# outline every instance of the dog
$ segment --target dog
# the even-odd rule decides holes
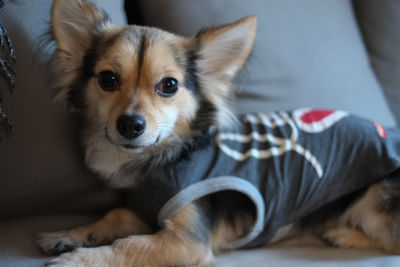
[[[184,174],[187,178],[196,172],[207,172],[196,159],[213,163],[215,159],[205,155],[217,134],[236,127],[238,120],[231,109],[234,93],[234,77],[246,62],[252,50],[256,31],[256,18],[249,16],[231,24],[203,29],[191,38],[182,37],[154,28],[134,25],[117,27],[110,22],[104,11],[84,0],[55,0],[52,7],[51,32],[57,46],[55,57],[58,77],[59,97],[67,100],[71,108],[79,113],[84,121],[83,140],[86,164],[108,183],[128,196],[127,207],[112,210],[97,222],[70,230],[42,234],[38,242],[41,249],[48,254],[62,255],[48,262],[47,266],[203,266],[214,264],[214,254],[221,250],[244,246],[261,231],[257,219],[262,211],[254,206],[260,201],[259,196],[248,193],[253,190],[249,183],[230,177],[220,177],[230,185],[219,190],[214,180],[204,182],[212,187],[211,194],[201,195],[203,188],[187,186],[184,198],[191,200],[181,205],[182,198],[173,197],[176,190],[172,185],[181,166],[189,166]],[[383,177],[349,192],[342,192],[323,205],[307,209],[302,217],[295,221],[286,220],[284,224],[272,227],[273,235],[268,237],[267,244],[298,233],[310,233],[318,236],[333,246],[361,248],[378,248],[393,252],[398,252],[400,240],[400,182],[395,175]],[[323,171],[308,151],[296,143],[281,142],[283,146],[297,153],[286,153],[303,159],[308,168],[319,175]],[[298,113],[276,113],[272,118],[273,131],[284,125],[293,125],[293,116]],[[159,198],[176,208],[172,209],[150,203],[154,198]],[[329,113],[335,123],[348,115],[341,113]],[[239,136],[217,135],[217,144],[224,138],[237,140]],[[246,121],[263,120],[263,117],[247,117]],[[153,209],[164,216],[154,218]],[[305,117],[304,109],[298,118]],[[238,184],[248,189],[238,189]]]

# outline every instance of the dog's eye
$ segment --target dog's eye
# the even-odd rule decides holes
[[[178,88],[178,81],[174,78],[169,77],[162,79],[156,87],[156,92],[161,96],[166,97],[170,97],[174,95],[177,92]]]
[[[105,91],[110,92],[118,90],[120,86],[120,79],[118,75],[119,74],[114,73],[111,71],[103,71],[99,73],[98,78],[98,82],[101,88]]]

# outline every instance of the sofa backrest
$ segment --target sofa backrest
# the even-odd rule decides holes
[[[247,15],[256,15],[258,19],[258,30],[253,55],[245,69],[242,81],[239,86],[238,112],[269,111],[311,106],[322,108],[342,109],[380,122],[385,125],[393,126],[395,122],[384,95],[373,71],[354,15],[351,0],[304,0],[300,1],[290,0],[251,0],[247,1],[237,0],[198,0],[139,0],[143,23],[161,28],[181,34],[192,35],[200,28],[208,25],[231,22]]]
[[[396,0],[386,0],[374,1],[354,0],[354,8],[365,43],[370,56],[371,63],[374,70],[384,92],[391,109],[394,114],[398,124],[400,124],[400,34],[400,2]]]

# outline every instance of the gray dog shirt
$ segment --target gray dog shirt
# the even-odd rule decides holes
[[[230,248],[246,247],[260,245],[269,241],[279,227],[296,221],[314,211],[318,208],[340,197],[363,188],[381,179],[397,170],[400,165],[400,129],[385,129],[377,123],[352,116],[342,111],[301,109],[289,112],[279,112],[267,114],[252,114],[239,117],[239,122],[234,129],[213,134],[211,144],[191,152],[189,158],[180,161],[172,167],[174,171],[162,179],[147,177],[129,192],[135,210],[142,216],[158,222],[160,226],[180,209],[195,200],[213,193],[229,190],[237,191],[245,195],[253,202],[256,209],[256,219],[251,232],[246,236],[229,244]]]

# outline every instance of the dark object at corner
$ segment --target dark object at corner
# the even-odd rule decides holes
[[[8,85],[11,92],[13,92],[15,84],[15,64],[16,58],[14,49],[11,41],[6,30],[0,21],[0,66],[2,75],[8,80]],[[3,97],[2,88],[0,88],[0,132],[2,128],[7,134],[11,134],[12,132],[13,125],[4,112],[2,106],[3,101]],[[0,0],[0,20],[4,4],[4,0]],[[0,140],[1,142],[1,135]]]

